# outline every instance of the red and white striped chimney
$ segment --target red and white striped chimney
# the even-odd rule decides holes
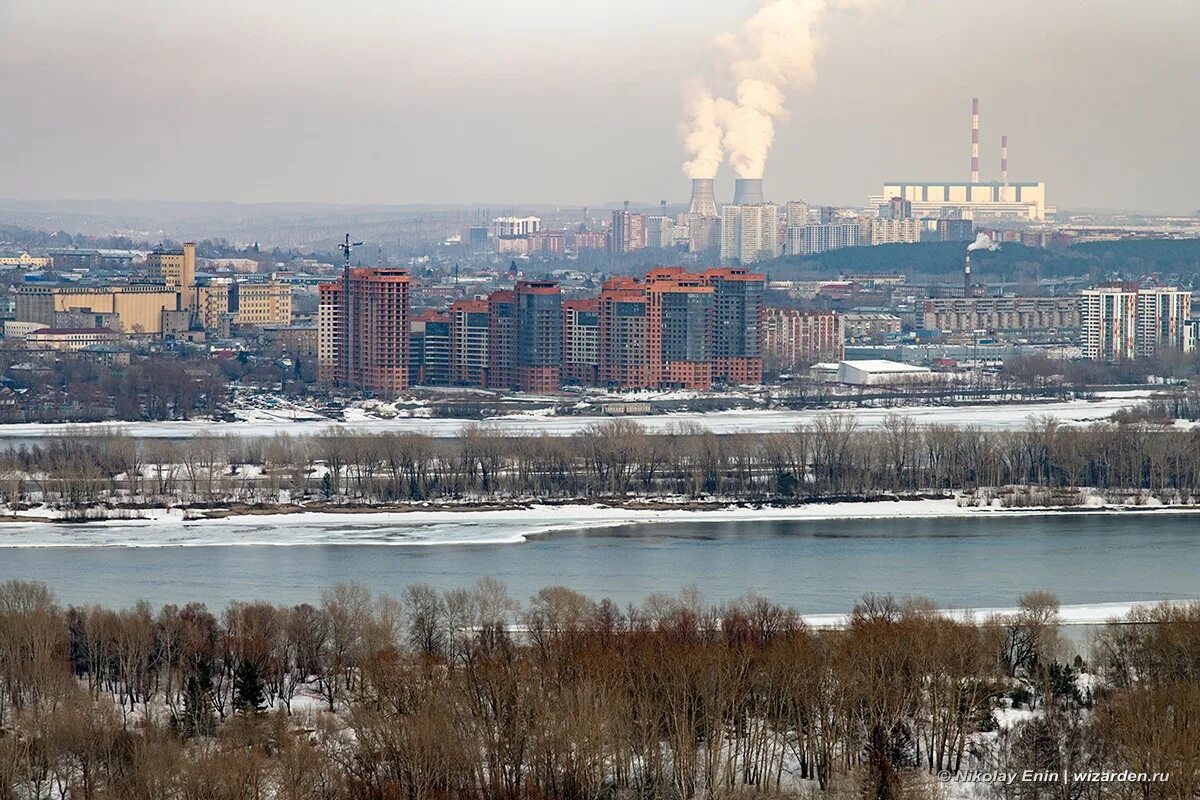
[[[1000,177],[1002,189],[1007,189],[1008,185],[1008,142],[1007,135],[1002,135],[1001,140],[1001,159],[1000,163],[1001,177]]]
[[[972,133],[971,156],[971,183],[978,183],[980,178],[979,167],[979,98],[972,98]]]

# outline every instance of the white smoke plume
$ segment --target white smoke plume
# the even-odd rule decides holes
[[[763,176],[767,156],[775,136],[775,125],[786,113],[785,98],[789,90],[811,84],[816,78],[815,60],[820,48],[819,27],[834,0],[765,0],[759,9],[735,32],[722,34],[716,45],[727,61],[728,76],[734,86],[731,98],[718,97],[703,89],[697,89],[689,100],[687,110],[688,119],[682,127],[686,148],[691,160],[685,163],[684,170],[690,177],[713,177],[723,155],[727,155],[738,177],[759,178]]]
[[[722,129],[719,121],[717,100],[707,88],[697,82],[688,87],[688,97],[686,104],[687,122],[681,125],[685,149],[690,158],[683,166],[684,172],[691,178],[711,178],[715,176],[724,156],[722,141]]]
[[[982,250],[995,251],[1000,249],[999,245],[990,238],[986,233],[981,232],[977,234],[975,241],[968,245],[967,252],[969,252],[982,249]]]

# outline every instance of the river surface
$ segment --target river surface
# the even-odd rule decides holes
[[[609,597],[622,605],[693,584],[711,601],[728,600],[752,591],[810,614],[846,613],[865,592],[929,596],[942,608],[1011,608],[1022,591],[1052,589],[1066,606],[1200,598],[1200,515],[1156,512],[950,518],[811,520],[680,521],[571,529],[523,538],[522,524],[468,521],[419,526],[402,521],[306,520],[169,522],[94,526],[42,524],[0,526],[0,578],[46,582],[64,603],[99,603],[122,606],[145,598],[155,605],[200,600],[216,608],[231,600],[263,599],[279,604],[318,601],[322,589],[340,581],[359,581],[375,591],[399,594],[408,583],[426,583],[439,588],[466,587],[485,575],[502,580],[521,603],[542,586],[566,585],[596,598]]]

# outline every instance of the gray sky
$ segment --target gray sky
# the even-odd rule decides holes
[[[691,76],[715,77],[713,37],[736,26],[759,5],[752,0],[436,0],[0,0],[0,103],[7,110],[0,130],[1,196],[13,198],[120,198],[186,200],[478,203],[651,201],[687,199],[679,127],[684,84]],[[965,179],[969,166],[969,103],[980,96],[982,178],[998,178],[999,136],[1009,134],[1011,180],[1046,180],[1051,204],[1184,211],[1200,208],[1200,164],[1195,151],[1200,121],[1200,3],[1193,0],[880,0],[865,10],[833,12],[823,27],[816,85],[791,94],[765,173],[768,197],[859,205],[887,179]],[[725,167],[718,192],[729,194],[732,174]]]

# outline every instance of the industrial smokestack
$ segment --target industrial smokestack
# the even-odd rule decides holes
[[[972,132],[971,155],[971,183],[978,183],[980,178],[979,169],[979,98],[972,98]]]
[[[970,297],[972,293],[971,282],[971,271],[970,250],[967,250],[965,254],[964,265],[964,297]]]
[[[689,216],[696,217],[718,217],[714,187],[714,178],[693,178],[692,183],[692,192],[688,212]]]
[[[735,182],[735,189],[733,203],[739,205],[761,204],[765,202],[762,187],[763,180],[759,178],[737,178]]]
[[[1008,142],[1007,135],[1002,135],[1001,140],[1001,151],[1000,174],[1000,178],[1002,190],[1002,200],[1004,191],[1008,186]]]

